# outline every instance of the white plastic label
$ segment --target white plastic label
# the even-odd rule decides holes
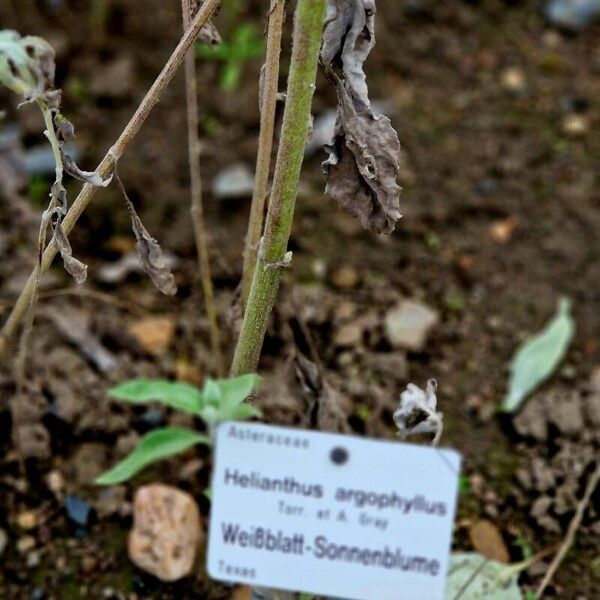
[[[215,579],[277,589],[299,591],[355,600],[443,600],[456,500],[460,457],[455,451],[396,442],[254,424],[223,423],[217,433],[208,552],[208,572]]]

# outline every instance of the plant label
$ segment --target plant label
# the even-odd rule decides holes
[[[299,591],[355,600],[443,600],[461,461],[459,454],[454,451],[397,442],[255,424],[227,422],[217,429],[208,551],[208,572],[214,579],[276,589]]]

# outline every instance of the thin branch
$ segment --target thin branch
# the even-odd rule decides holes
[[[245,308],[249,294],[257,258],[258,248],[263,227],[265,205],[268,194],[268,188],[278,92],[279,69],[282,35],[285,7],[285,0],[271,0],[267,39],[267,46],[260,118],[260,129],[255,174],[255,180],[244,252],[244,263],[242,279],[242,304]]]
[[[578,530],[589,502],[596,488],[600,482],[600,461],[589,479],[583,496],[578,505],[574,516],[570,523],[565,537],[559,549],[551,563],[542,581],[537,590],[536,595],[538,599],[541,599],[543,594],[559,567],[568,551],[574,542],[577,531]]]
[[[118,161],[140,129],[184,59],[187,52],[194,42],[200,30],[223,0],[206,0],[195,17],[190,27],[184,35],[120,136],[101,161],[96,170],[103,179],[109,176],[115,161]],[[8,340],[11,339],[25,314],[35,291],[36,272],[34,271],[30,276],[12,311],[0,332],[0,357],[4,356],[8,347]],[[91,201],[96,190],[94,186],[85,184],[62,222],[65,233],[69,234],[79,218]],[[57,246],[50,241],[43,255],[41,263],[40,274],[46,273],[57,252]]]
[[[192,47],[187,53],[185,59],[185,71],[188,141],[189,164],[191,187],[191,211],[205,307],[208,319],[211,344],[217,374],[223,377],[225,368],[221,342],[221,334],[219,328],[217,307],[215,302],[210,263],[209,242],[206,230],[202,198],[202,184],[200,168],[200,158],[201,148],[198,130],[199,128],[195,54]],[[182,0],[182,8],[184,32],[188,30],[191,24],[192,17],[190,0]]]
[[[48,207],[43,213],[38,233],[38,245],[37,249],[38,259],[33,271],[33,290],[25,312],[24,323],[21,334],[17,353],[14,365],[14,375],[17,388],[20,392],[24,388],[26,380],[27,354],[36,314],[41,276],[41,265],[43,252],[46,244],[48,226],[57,201],[53,192]],[[37,104],[42,114],[46,128],[45,133],[51,145],[55,164],[55,185],[61,186],[63,177],[63,165],[60,144],[55,131],[52,112],[44,99],[38,97]]]
[[[292,54],[288,81],[287,96],[270,201],[266,221],[264,237],[261,243],[249,297],[231,369],[233,376],[256,371],[267,326],[277,295],[283,268],[289,264],[291,257],[287,250],[294,214],[297,191],[309,125],[310,112],[315,86],[316,75],[325,10],[325,0],[298,0],[295,13]]]

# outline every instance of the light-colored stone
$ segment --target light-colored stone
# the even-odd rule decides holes
[[[337,347],[350,347],[359,345],[362,341],[363,329],[356,323],[349,323],[340,327],[336,332],[334,336],[334,342]]]
[[[137,566],[164,581],[175,581],[190,574],[194,566],[196,554],[202,535],[198,506],[192,496],[174,487],[156,483],[138,489],[134,502],[134,526],[129,536],[128,547],[130,558]]]
[[[562,123],[563,132],[570,137],[582,137],[589,131],[589,122],[585,116],[577,113],[573,113],[565,116]]]
[[[149,317],[137,321],[129,326],[129,332],[137,341],[143,350],[151,354],[160,355],[166,352],[172,343],[175,332],[176,323],[169,317]]]
[[[419,302],[405,300],[388,312],[385,318],[385,331],[387,339],[394,347],[417,351],[423,350],[429,332],[439,321],[439,315],[435,310]]]
[[[501,86],[508,91],[515,93],[522,92],[526,86],[526,79],[524,71],[519,67],[513,67],[515,66],[506,68],[502,71],[500,76]]]
[[[331,279],[334,286],[340,289],[345,290],[353,289],[359,282],[359,276],[356,270],[351,265],[343,265],[335,270],[332,274]]]
[[[254,187],[254,177],[252,172],[247,165],[243,163],[239,163],[220,171],[216,176],[213,182],[212,190],[215,197],[221,199],[225,199],[245,197],[251,197]]]

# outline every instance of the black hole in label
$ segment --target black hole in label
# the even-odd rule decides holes
[[[345,448],[341,447],[335,447],[331,450],[330,457],[331,461],[337,465],[343,465],[348,461],[349,457],[349,453]]]

